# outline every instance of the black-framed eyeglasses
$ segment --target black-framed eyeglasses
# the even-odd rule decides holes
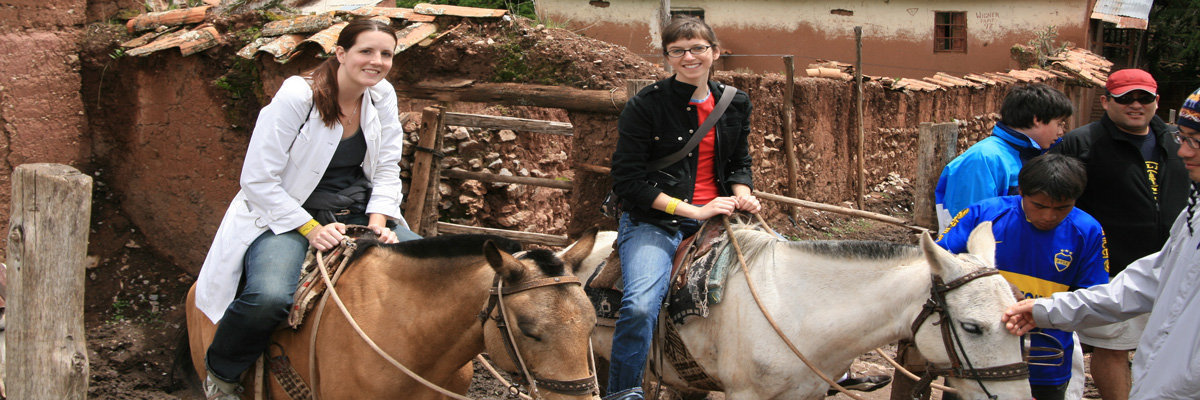
[[[1136,91],[1119,96],[1115,96],[1109,92],[1108,97],[1118,104],[1127,105],[1131,104],[1135,101],[1143,105],[1147,105],[1156,101],[1158,97],[1157,95],[1143,91],[1137,90]]]
[[[683,56],[685,52],[689,52],[693,55],[698,56],[706,53],[713,46],[709,45],[699,45],[686,49],[671,49],[666,51],[667,56],[673,58],[678,58]]]
[[[1170,133],[1176,144],[1185,144],[1191,148],[1194,149],[1200,150],[1200,139],[1198,139],[1183,135],[1180,131],[1177,130]]]

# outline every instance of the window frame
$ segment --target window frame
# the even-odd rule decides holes
[[[934,53],[968,53],[967,41],[968,35],[968,28],[966,11],[938,11],[934,10],[934,28],[933,49]],[[948,22],[942,22],[944,16],[948,18]]]

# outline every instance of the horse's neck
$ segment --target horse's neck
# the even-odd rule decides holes
[[[928,296],[930,285],[930,271],[923,259],[916,259],[902,264],[894,260],[838,260],[796,252],[789,257],[782,250],[774,263],[760,263],[762,268],[754,273],[756,281],[771,282],[778,286],[791,281],[800,289],[780,287],[781,294],[802,299],[784,301],[793,304],[805,304],[813,310],[799,310],[797,314],[803,316],[807,312],[828,312],[840,322],[831,327],[841,331],[823,333],[852,335],[861,338],[855,342],[867,350],[903,338],[911,337],[910,325],[917,315]]]

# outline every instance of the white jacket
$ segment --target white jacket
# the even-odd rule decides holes
[[[1050,298],[1037,300],[1032,311],[1037,326],[1070,330],[1100,325],[1123,320],[1148,312],[1150,316],[1137,348],[1132,370],[1133,384],[1130,400],[1169,399],[1200,399],[1200,211],[1188,222],[1186,209],[1175,221],[1168,240],[1160,252],[1149,255],[1131,264],[1109,283],[1071,292],[1056,293]],[[1189,234],[1188,223],[1197,231]]]
[[[343,128],[339,122],[328,128],[321,120],[320,114],[312,105],[312,91],[307,81],[299,76],[292,76],[285,81],[270,103],[260,111],[248,148],[240,179],[241,188],[230,204],[208,252],[197,281],[196,306],[214,322],[218,322],[234,298],[242,272],[244,255],[251,242],[268,229],[278,234],[296,229],[313,218],[301,205],[317,187],[341,139]],[[385,79],[363,93],[363,110],[360,123],[367,145],[363,168],[366,177],[372,181],[373,187],[366,212],[383,214],[407,226],[401,215],[402,185],[399,175],[403,141],[402,127],[399,122],[396,96],[393,86]]]

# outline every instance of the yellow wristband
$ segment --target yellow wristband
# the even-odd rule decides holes
[[[664,211],[669,214],[674,215],[676,211],[677,206],[680,204],[681,200],[672,197]]]
[[[315,228],[321,225],[314,219],[312,219],[297,229],[297,232],[304,236],[305,236]]]

